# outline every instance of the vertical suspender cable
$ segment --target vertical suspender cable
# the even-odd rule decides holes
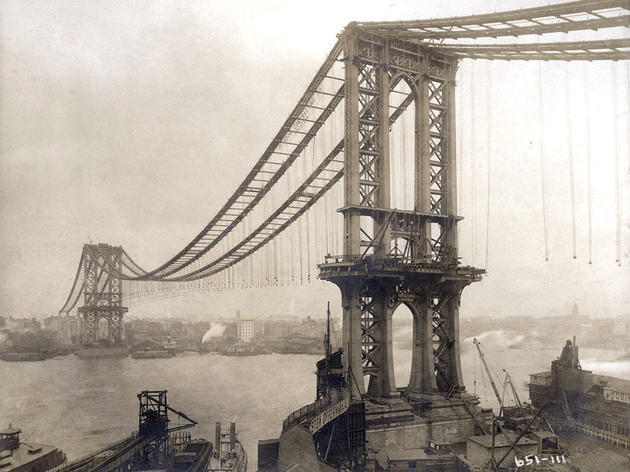
[[[311,211],[310,209],[306,211],[306,232],[307,266],[307,282],[310,282],[311,274],[310,242],[310,215]],[[307,164],[306,153],[305,151],[304,160],[304,168],[307,169]],[[308,175],[308,172],[305,172],[305,175]]]
[[[337,183],[331,187],[330,191],[332,204],[331,209],[331,216],[333,224],[333,255],[338,256],[341,251],[340,246],[339,235],[341,231],[339,224],[337,209],[341,206],[338,203],[338,199],[339,193]]]
[[[326,233],[326,254],[324,255],[329,255],[330,253],[329,238],[330,240],[330,230],[328,227],[328,208],[330,200],[330,195],[327,191],[324,195],[322,208],[324,209],[324,230]]]
[[[285,232],[288,233],[290,254],[289,256],[290,275],[290,284],[293,284],[295,281],[295,272],[294,274],[295,261],[293,257],[294,253],[294,239],[293,234],[295,229],[292,224]],[[291,194],[291,184],[290,180],[291,168],[289,168],[286,174],[287,176],[287,200]]]
[[[273,244],[272,248],[273,256],[273,268],[274,276],[273,278],[274,286],[278,286],[278,271],[277,242],[277,238],[273,238]]]
[[[324,255],[329,255],[330,253],[329,238],[330,240],[330,230],[328,227],[328,208],[330,201],[330,193],[326,192],[324,195],[322,208],[324,208],[324,230],[326,233],[326,254]],[[326,149],[325,142],[323,148]]]
[[[570,176],[570,186],[572,217],[572,243],[573,259],[577,259],[576,250],[576,216],[575,193],[574,164],[573,147],[572,116],[570,92],[570,63],[567,62],[566,67],[565,88],[565,92],[567,108],[567,123],[568,147]]]
[[[313,223],[314,233],[314,242],[315,248],[314,257],[316,262],[314,263],[322,262],[319,258],[319,249],[318,245],[319,241],[318,236],[318,218],[319,208],[321,205],[321,201],[316,203],[313,207],[314,225]],[[314,135],[312,142],[311,164],[311,168],[309,171],[311,174],[315,167],[314,163],[315,159],[315,146],[317,137]]]
[[[302,232],[302,227],[304,220],[301,216],[296,222],[297,226],[298,240],[299,266],[299,275],[300,273],[299,280],[301,286],[304,282],[303,271],[304,267],[303,266],[303,262],[302,239],[303,241]]]
[[[549,252],[548,251],[548,227],[546,193],[545,170],[544,134],[544,110],[542,84],[542,64],[539,60],[538,65],[538,87],[539,109],[539,142],[540,164],[541,179],[542,199],[543,221],[545,255],[545,261],[548,261]]]
[[[587,164],[587,181],[588,215],[588,263],[592,265],[592,205],[591,160],[591,155],[590,116],[590,104],[588,90],[589,81],[588,78],[588,69],[586,64],[584,64],[584,86],[586,115],[586,142]]]
[[[619,167],[620,163],[619,154],[618,135],[617,137],[618,104],[616,95],[616,76],[615,63],[611,61],[611,74],[613,107],[614,107],[613,123],[615,158],[615,183],[616,205],[616,263],[621,266],[621,249],[622,245],[621,241],[622,237],[622,216],[621,193],[621,187]]]
[[[253,257],[249,257],[250,266],[249,270],[250,276],[250,285],[253,286],[255,285],[255,277],[254,268]],[[251,233],[252,230],[252,226],[251,215],[248,215],[247,219],[248,225],[248,233]]]
[[[475,212],[476,208],[475,201],[475,168],[476,164],[475,153],[476,142],[475,135],[475,85],[474,62],[471,62],[471,72],[470,76],[471,88],[470,121],[470,136],[471,170],[470,168],[471,176],[471,241],[472,245],[471,258],[472,265],[475,265],[476,259],[476,231]]]
[[[266,253],[266,257],[264,257],[263,262],[264,267],[263,280],[263,286],[267,288],[270,284],[271,274],[271,248],[273,243],[265,245],[264,249]]]
[[[402,197],[400,203],[400,208],[404,209],[406,204],[407,195],[406,188],[407,171],[406,162],[407,158],[406,149],[406,122],[405,117],[406,113],[403,113],[401,117],[402,133],[402,137],[401,164],[402,168],[401,179],[401,189]]]
[[[323,197],[324,219],[325,223],[326,241],[326,255],[330,255],[330,247],[329,243],[330,237],[330,231],[328,218],[329,214],[329,210],[330,196],[329,192],[326,192]],[[327,134],[327,127],[322,131],[322,136],[321,152],[324,156],[328,145]]]
[[[491,137],[492,119],[492,105],[491,101],[492,87],[492,62],[488,62],[488,69],[487,92],[487,122],[486,126],[487,136],[487,197],[486,220],[486,234],[485,267],[488,268],[489,250],[490,219],[491,171],[491,157],[492,153],[491,148],[492,141]]]
[[[456,167],[456,182],[458,191],[457,192],[457,205],[458,211],[461,211],[462,169],[461,160],[463,156],[463,132],[461,126],[457,126],[456,129],[457,135],[457,139],[456,143],[457,147],[456,157],[457,157],[456,161],[458,164]],[[456,83],[456,92],[457,96],[456,101],[456,106],[459,105],[459,110],[456,110],[456,117],[463,116],[463,94],[461,85]]]

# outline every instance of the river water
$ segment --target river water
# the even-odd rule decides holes
[[[315,363],[319,356],[273,354],[248,357],[228,357],[212,354],[189,353],[168,359],[106,359],[84,360],[72,355],[54,358],[41,362],[0,362],[0,428],[6,427],[9,421],[22,429],[24,439],[57,446],[63,450],[70,459],[79,457],[122,438],[137,429],[138,392],[146,389],[167,390],[169,404],[199,422],[192,435],[213,440],[215,421],[236,421],[241,439],[250,457],[250,470],[255,470],[257,440],[278,437],[284,419],[293,411],[315,399]],[[559,355],[561,348],[531,350],[501,343],[483,345],[488,359],[496,372],[502,367],[509,371],[522,399],[527,399],[526,384],[530,373],[548,370],[551,361]],[[462,342],[462,364],[465,383],[469,392],[475,391],[483,398],[482,406],[497,406],[487,379],[483,382],[477,356],[470,339]],[[630,360],[620,361],[618,353],[608,350],[582,349],[582,367],[601,373],[630,379]],[[396,376],[400,385],[409,374],[409,351],[395,346]],[[502,377],[495,379],[501,389]]]

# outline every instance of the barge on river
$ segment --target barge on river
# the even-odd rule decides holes
[[[582,369],[579,360],[579,349],[573,337],[573,341],[567,340],[560,357],[551,363],[551,370],[530,375],[529,392],[533,407],[539,408],[546,404],[545,415],[558,431],[576,432],[625,449],[630,449],[630,380],[596,374],[591,371]]]

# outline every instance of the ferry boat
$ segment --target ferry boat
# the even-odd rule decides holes
[[[174,357],[176,354],[176,345],[169,339],[165,344],[153,339],[147,339],[134,345],[131,351],[131,357],[137,359],[143,359],[166,358]]]
[[[579,360],[579,349],[573,336],[573,340],[567,340],[560,357],[551,363],[551,370],[530,375],[529,392],[533,407],[537,409],[544,407],[544,414],[554,426],[554,430],[576,432],[624,449],[630,449],[630,380],[597,374],[581,368]]]
[[[39,361],[44,360],[50,357],[48,352],[44,351],[38,352],[7,352],[0,354],[0,359],[10,362],[33,361]]]
[[[236,343],[223,347],[218,350],[219,354],[227,356],[252,356],[262,354],[270,354],[272,351],[261,346],[249,343],[241,342],[236,342]]]

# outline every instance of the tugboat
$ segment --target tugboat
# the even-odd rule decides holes
[[[232,421],[228,432],[223,431],[220,422],[217,422],[215,433],[215,449],[206,472],[247,472],[248,457],[237,436],[236,424]]]
[[[66,460],[65,454],[60,450],[52,446],[32,443],[20,442],[21,429],[15,428],[10,424],[6,430],[0,430],[0,469],[4,472],[39,472],[47,470],[57,466]]]
[[[212,444],[204,439],[189,440],[183,447],[182,451],[174,454],[173,461],[167,472],[204,472],[212,452]]]

